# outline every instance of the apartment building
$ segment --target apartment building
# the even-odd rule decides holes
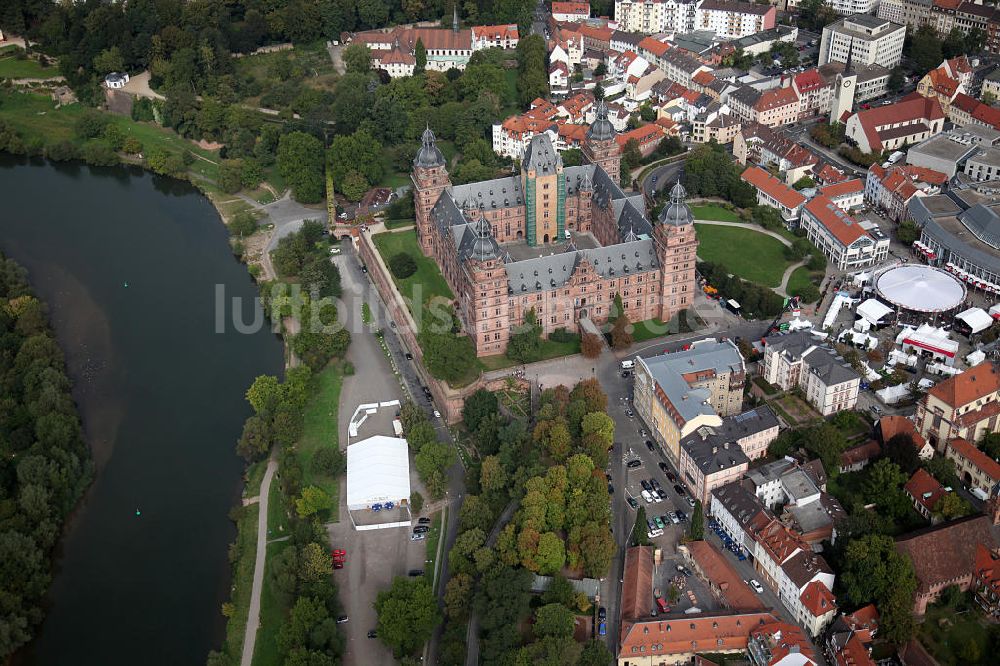
[[[591,10],[589,2],[561,1],[553,1],[551,4],[551,13],[553,20],[561,22],[576,22],[583,21],[589,18]]]
[[[826,4],[839,14],[844,15],[870,14],[880,0],[827,0]],[[789,4],[792,5],[792,0],[789,0]],[[799,3],[796,0],[795,5]]]
[[[863,65],[878,65],[891,70],[901,62],[906,27],[865,14],[859,14],[842,19],[823,28],[819,52],[819,65],[835,62],[847,63],[849,57],[851,63]]]
[[[880,0],[878,4],[877,17],[882,20],[905,26],[910,30],[914,30],[921,26],[930,22],[931,18],[931,10],[935,3],[931,0]]]
[[[615,0],[615,18],[621,30],[649,34],[664,32],[669,33],[688,33],[694,30],[697,7],[697,0]]]
[[[810,241],[823,252],[833,266],[841,270],[851,270],[875,265],[883,261],[887,257],[890,239],[877,229],[865,230],[851,217],[825,196],[819,195],[804,205],[800,223]]]
[[[772,5],[720,0],[703,0],[697,5],[695,24],[697,30],[713,30],[718,38],[726,40],[739,39],[775,28],[777,8]]]
[[[690,349],[645,359],[640,357],[635,360],[634,407],[639,415],[649,427],[653,437],[673,464],[680,465],[680,440],[703,426],[719,427],[723,425],[723,417],[739,413],[742,404],[746,370],[742,356],[733,341],[708,339],[693,344]]]
[[[733,141],[733,156],[742,164],[756,164],[762,167],[775,166],[786,184],[791,185],[819,166],[819,158],[811,152],[780,132],[758,123],[744,123]]]
[[[865,183],[860,179],[850,179],[836,183],[822,186],[819,189],[819,194],[828,198],[839,208],[845,212],[849,212],[862,206],[864,198]]]
[[[955,97],[950,107],[950,120],[958,127],[978,126],[996,130],[1000,130],[1000,110],[968,95],[960,92]]]
[[[945,451],[945,457],[953,461],[955,465],[956,474],[969,489],[974,492],[978,490],[982,497],[986,497],[1000,482],[1000,464],[972,443],[963,438],[954,438],[947,443]]]
[[[994,368],[992,363],[983,363],[945,380],[930,388],[918,403],[915,420],[918,432],[940,453],[945,453],[947,442],[953,439],[961,438],[967,441],[978,441],[984,434],[1000,430],[1000,374]]]
[[[805,332],[798,332],[784,336],[767,338],[762,375],[768,382],[785,390],[799,387],[805,392],[807,400],[824,416],[855,407],[860,385],[860,376],[844,360],[837,356],[829,348],[819,346],[811,335]],[[807,204],[805,211],[810,210]]]
[[[906,215],[909,201],[914,197],[938,194],[948,178],[946,174],[927,168],[910,165],[891,166],[884,168],[878,164],[873,164],[869,169],[865,183],[864,198],[869,204],[883,212],[886,217],[897,222],[902,221]]]
[[[798,220],[802,207],[807,201],[806,197],[759,167],[751,166],[742,173],[741,179],[757,189],[757,205],[765,205],[777,209],[786,223],[790,224]]]

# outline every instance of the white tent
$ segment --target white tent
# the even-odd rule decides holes
[[[973,367],[983,362],[986,358],[986,354],[980,350],[975,350],[977,351],[972,352],[966,356],[966,363],[970,366],[968,367]]]
[[[897,336],[895,341],[906,354],[913,351],[922,352],[929,352],[936,360],[942,360],[949,365],[953,364],[959,346],[957,341],[950,340],[948,332],[943,329],[934,327],[926,323],[917,328],[905,327]]]
[[[994,323],[992,316],[982,309],[977,307],[972,307],[956,315],[956,319],[963,321],[970,328],[970,334],[974,334],[987,329]]]
[[[890,386],[876,391],[876,395],[887,405],[894,404],[907,397],[910,392],[907,384],[898,384],[900,385]]]
[[[887,306],[876,299],[868,299],[859,305],[856,311],[857,315],[875,326],[879,325],[881,320],[893,313],[893,309]]]
[[[397,504],[410,498],[410,481],[407,440],[400,438],[377,435],[351,445],[347,449],[347,504],[349,510],[361,510],[366,509],[377,503],[393,502]]]

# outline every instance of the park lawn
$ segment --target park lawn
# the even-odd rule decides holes
[[[289,525],[288,508],[285,503],[285,498],[280,488],[280,483],[276,478],[272,478],[269,493],[268,518],[268,540],[280,538],[289,534]]]
[[[696,232],[699,244],[697,255],[700,259],[723,266],[731,273],[748,281],[769,287],[780,286],[782,276],[789,263],[784,254],[784,245],[770,236],[748,229],[700,224],[696,224]]]
[[[809,285],[818,285],[818,280],[813,280],[813,272],[809,271],[805,266],[801,266],[791,273],[787,287],[786,292],[793,295],[797,290]],[[820,273],[815,274],[820,276]]]
[[[273,579],[270,573],[270,568],[278,555],[284,550],[292,545],[291,541],[270,542],[267,547],[265,574],[261,592],[260,621],[252,662],[253,666],[268,666],[281,663],[281,653],[277,641],[280,628],[286,619],[289,609],[284,600],[276,592],[271,584]]]
[[[261,83],[265,92],[270,85],[280,83],[270,72],[271,67],[279,61],[290,59],[294,65],[300,65],[304,74],[299,79],[307,87],[324,90],[333,90],[338,76],[323,42],[304,45],[296,45],[293,49],[284,51],[251,55],[233,60],[237,75],[241,78],[251,78]],[[260,97],[248,98],[248,101],[259,101]]]
[[[415,221],[412,217],[408,219],[396,220],[392,220],[388,219],[384,221],[384,226],[388,229],[393,229],[415,225]]]
[[[710,220],[730,222],[739,222],[740,218],[737,214],[718,205],[706,204],[708,205],[698,205],[690,206],[695,219]]]
[[[16,79],[29,78],[46,79],[60,77],[61,74],[58,68],[54,66],[44,67],[37,61],[32,59],[19,59],[12,55],[0,57],[0,79]]]
[[[67,140],[79,145],[84,143],[75,136],[74,125],[86,109],[77,103],[56,109],[54,102],[46,96],[30,93],[7,92],[0,89],[0,118],[8,122],[27,141],[36,138],[48,143]],[[204,150],[170,130],[151,123],[136,122],[126,117],[108,114],[112,123],[118,126],[125,136],[133,136],[142,142],[144,149],[155,147],[179,154],[186,150],[197,156],[189,170],[215,181],[218,175],[218,151]]]
[[[303,425],[303,433],[296,447],[296,452],[303,471],[302,487],[315,485],[327,492],[332,501],[330,519],[336,521],[339,514],[338,510],[339,492],[338,479],[324,474],[317,474],[312,468],[310,460],[321,447],[339,447],[338,415],[339,397],[343,381],[343,373],[340,364],[331,363],[314,377],[311,396],[304,410]]]
[[[541,340],[541,355],[537,362],[580,353],[580,339],[567,342],[559,342],[546,339]],[[521,365],[519,361],[510,358],[505,355],[484,356],[478,360],[485,371],[491,371]]]
[[[232,605],[233,611],[226,624],[226,638],[223,649],[235,663],[241,655],[249,608],[256,554],[257,525],[259,513],[259,505],[255,503],[240,509],[240,516],[237,522],[237,535],[235,545],[236,560],[233,565],[231,597],[229,601]]]
[[[248,468],[245,475],[246,481],[243,493],[245,497],[253,497],[257,496],[266,470],[267,459],[251,464]]]
[[[421,304],[434,297],[442,297],[450,301],[454,300],[454,296],[436,263],[431,259],[423,255],[418,245],[415,229],[401,232],[384,232],[373,236],[374,242],[384,262],[388,265],[390,258],[399,253],[409,254],[418,267],[415,273],[404,279],[393,278],[400,293],[408,303],[409,309],[413,312],[414,302]]]

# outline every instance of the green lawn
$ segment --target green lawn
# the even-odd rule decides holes
[[[724,266],[729,272],[748,281],[770,287],[779,287],[784,270],[790,265],[784,254],[784,245],[770,236],[748,229],[696,224],[696,232],[699,243],[698,257],[703,260]]]
[[[253,504],[241,509],[237,525],[238,531],[235,544],[236,560],[233,568],[231,597],[229,601],[232,605],[233,611],[227,622],[226,629],[226,639],[223,649],[234,661],[238,661],[241,654],[249,608],[256,553],[257,525],[259,513],[259,504]]]
[[[415,225],[415,221],[412,217],[408,219],[394,220],[385,220],[384,224],[387,229],[394,229],[402,227],[411,226]]]
[[[956,666],[977,663],[993,663],[989,657],[989,634],[980,614],[975,608],[959,614],[954,608],[935,605],[928,608],[923,622],[918,625],[917,636],[928,652],[944,666]]]
[[[537,360],[542,361],[564,356],[580,353],[580,339],[568,342],[559,342],[543,339],[541,343],[541,357]],[[489,371],[520,365],[520,362],[503,355],[481,357],[479,360],[484,370]]]
[[[39,79],[53,78],[61,76],[59,69],[55,66],[43,67],[38,61],[31,59],[19,59],[12,55],[9,55],[4,57],[0,57],[0,79],[40,78]]]
[[[700,205],[690,206],[695,219],[712,220],[730,222],[739,222],[740,220],[737,214],[720,206],[708,204],[709,205]]]
[[[811,284],[818,285],[819,279],[822,275],[821,271],[816,273],[817,279],[814,279],[814,274],[805,267],[801,266],[791,273],[786,291],[790,294],[794,294],[796,290]]]
[[[384,232],[373,236],[374,243],[387,265],[392,257],[401,252],[410,255],[415,261],[418,270],[412,275],[403,279],[393,278],[401,294],[407,301],[412,313],[414,303],[425,304],[428,299],[439,296],[451,301],[455,298],[438,267],[432,259],[425,257],[418,246],[415,229],[396,233]]]
[[[274,477],[271,483],[269,495],[268,518],[268,540],[279,538],[285,536],[289,533],[287,508],[285,505],[284,496],[280,489],[280,482]]]
[[[667,323],[655,318],[650,320],[633,323],[633,342],[638,343],[667,335],[692,332],[696,329],[691,322],[693,318],[688,310],[682,310]]]
[[[66,140],[81,143],[75,136],[74,125],[85,109],[82,105],[74,104],[56,109],[53,101],[46,96],[30,93],[10,92],[0,88],[0,117],[9,123],[26,141],[36,138],[48,143]],[[196,159],[190,167],[191,171],[213,180],[218,179],[218,152],[204,150],[170,130],[150,123],[141,123],[122,116],[108,114],[111,121],[119,127],[126,136],[133,136],[140,140],[145,148],[156,147],[180,154],[184,151],[189,151],[203,159]]]
[[[303,433],[296,450],[303,472],[303,486],[315,485],[325,490],[334,502],[330,513],[331,519],[336,520],[338,515],[339,488],[337,479],[330,476],[316,473],[310,464],[313,456],[321,447],[339,447],[338,424],[339,396],[343,381],[342,368],[336,364],[331,364],[314,377],[310,400],[306,405],[303,421]]]
[[[257,635],[253,657],[252,664],[256,666],[268,666],[281,663],[280,652],[277,640],[279,631],[286,618],[288,608],[284,600],[277,594],[270,583],[271,577],[270,568],[275,559],[283,550],[292,545],[290,541],[282,541],[268,544],[264,581],[261,592],[260,625]]]
[[[257,495],[266,469],[267,459],[251,464],[248,468],[245,475],[246,481],[244,488],[244,496],[249,497],[253,497]]]

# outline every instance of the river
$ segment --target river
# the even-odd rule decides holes
[[[231,256],[226,232],[211,204],[190,185],[125,168],[105,169],[20,161],[0,154],[0,249],[28,268],[34,289],[49,305],[55,330],[63,348],[98,473],[62,539],[47,616],[36,639],[17,661],[48,666],[199,665],[224,636],[224,619],[219,609],[229,595],[230,575],[226,551],[236,532],[226,515],[240,497],[242,464],[233,451],[244,420],[251,412],[242,395],[257,374],[281,374],[284,359],[280,341],[266,329],[250,334],[236,332],[227,317],[224,333],[216,330],[217,285],[223,285],[227,298],[241,297],[244,321],[251,321],[255,288],[244,267]]]

